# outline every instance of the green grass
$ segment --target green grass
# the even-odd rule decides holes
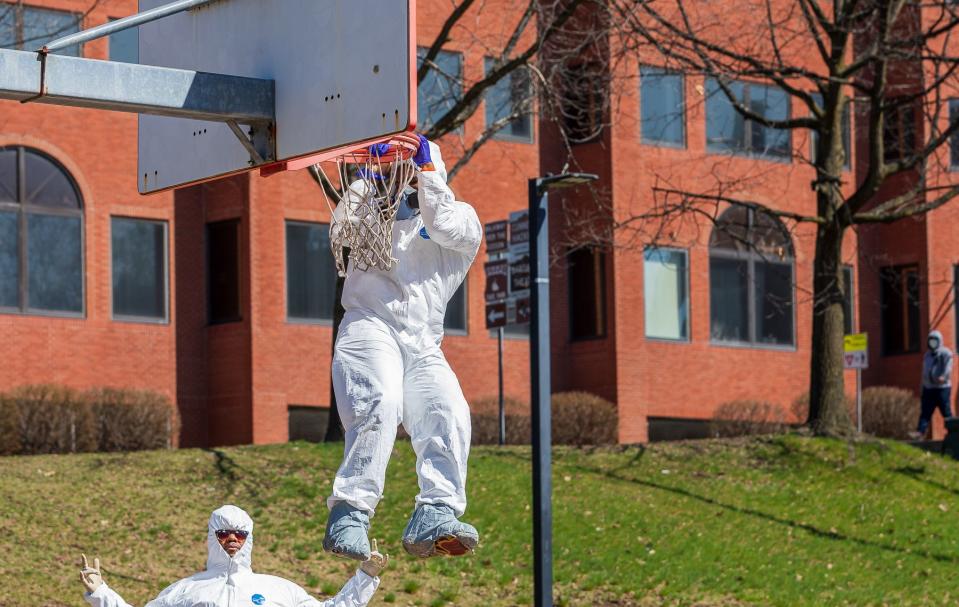
[[[848,443],[787,436],[735,441],[709,441],[598,450],[556,449],[554,472],[556,601],[558,605],[725,606],[945,605],[959,602],[951,575],[959,564],[959,464],[902,445],[883,442]],[[256,522],[255,569],[293,579],[321,597],[337,589],[355,569],[351,563],[331,558],[320,549],[326,515],[324,500],[341,454],[338,446],[295,444],[278,446],[0,459],[0,579],[7,579],[0,604],[28,607],[82,605],[76,567],[80,552],[101,557],[105,579],[133,605],[142,605],[171,582],[204,566],[206,521],[211,510],[226,502],[246,507]],[[470,461],[470,505],[466,519],[478,526],[483,542],[474,557],[420,561],[403,553],[400,538],[417,488],[410,445],[400,442],[391,464],[385,497],[373,522],[372,533],[393,559],[373,604],[505,607],[530,604],[531,573],[529,449],[476,447]]]

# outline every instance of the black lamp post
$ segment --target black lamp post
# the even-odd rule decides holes
[[[585,184],[597,180],[598,175],[583,173],[565,173],[558,175],[549,175],[529,180],[529,205],[531,285],[531,321],[530,334],[532,443],[533,459],[534,607],[552,607],[552,527],[551,478],[551,407],[549,277],[548,196],[549,189]]]

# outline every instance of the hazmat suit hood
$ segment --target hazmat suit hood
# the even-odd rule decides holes
[[[230,572],[231,565],[235,566],[237,570],[251,570],[253,541],[253,522],[250,516],[242,509],[233,505],[224,505],[213,512],[210,517],[208,525],[208,535],[207,539],[208,549],[207,569],[209,572],[222,573]],[[231,558],[219,543],[215,533],[218,529],[230,529],[247,531],[249,534],[240,550]]]
[[[944,347],[943,337],[942,333],[938,330],[933,330],[928,333],[927,339],[927,348],[928,346],[928,341],[934,338],[938,340],[938,346],[933,352],[937,351]]]

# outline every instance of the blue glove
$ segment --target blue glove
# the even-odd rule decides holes
[[[375,170],[369,170],[364,167],[357,168],[357,174],[359,178],[376,180],[381,181],[385,181],[385,176],[379,173]]]
[[[369,146],[368,150],[369,154],[376,157],[380,157],[386,155],[390,150],[389,144],[383,143],[376,143]]]
[[[416,134],[420,141],[420,145],[416,153],[413,157],[413,161],[418,167],[422,167],[427,164],[432,164],[432,158],[431,158],[429,142],[422,134]]]

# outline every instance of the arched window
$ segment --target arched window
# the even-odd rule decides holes
[[[74,181],[61,165],[45,154],[29,147],[0,147],[0,310],[11,312],[31,312],[76,315],[83,313],[82,210],[81,197]]]
[[[790,346],[795,343],[793,286],[794,282],[793,244],[783,225],[773,216],[758,210],[738,206],[727,209],[716,223],[710,238],[710,301],[711,337],[713,342]]]

